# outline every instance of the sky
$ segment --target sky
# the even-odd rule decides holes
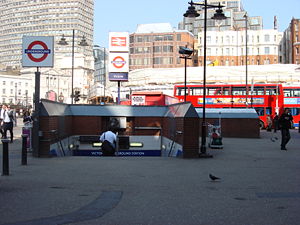
[[[120,0],[107,1],[105,0],[95,0],[94,25],[94,44],[104,47],[108,47],[108,36],[109,32],[127,32],[131,33],[135,32],[138,24],[157,23],[170,23],[174,28],[178,28],[178,23],[183,20],[183,15],[187,9],[189,0],[151,0],[147,1],[127,0],[128,1]],[[279,31],[284,31],[289,25],[292,18],[300,19],[300,0],[286,0],[282,1],[276,0],[242,0],[242,3],[249,16],[263,16],[263,21],[264,29],[272,29],[274,17],[276,14],[278,23]]]

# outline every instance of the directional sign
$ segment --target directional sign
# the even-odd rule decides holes
[[[53,67],[53,63],[54,53],[53,48],[54,44],[54,37],[52,36],[23,36],[22,51],[22,66],[25,67]]]

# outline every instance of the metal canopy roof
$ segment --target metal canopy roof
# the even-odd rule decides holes
[[[137,106],[115,105],[77,105],[69,105],[51,101],[43,99],[42,104],[40,115],[43,116],[96,116],[119,117],[198,117],[198,115],[191,103],[180,103],[168,106]]]

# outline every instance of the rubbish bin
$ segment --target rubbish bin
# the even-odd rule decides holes
[[[27,122],[25,123],[24,124],[24,125],[22,129],[22,133],[23,135],[27,134],[28,135],[27,140],[27,144],[26,146],[28,151],[31,151],[32,149],[32,130],[33,124],[31,122]]]

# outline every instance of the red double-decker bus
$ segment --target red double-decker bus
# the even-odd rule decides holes
[[[299,128],[300,114],[300,87],[294,86],[283,86],[284,100],[284,107],[286,107],[290,108],[294,121],[294,126]]]
[[[279,114],[281,114],[284,108],[284,101],[283,88],[281,84],[260,84],[248,85],[248,91],[245,84],[216,84],[212,85],[208,84],[210,85],[206,85],[206,94],[205,103],[207,108],[243,108],[250,107],[255,109],[259,116],[260,120],[260,124],[262,128],[266,127],[267,123],[267,115],[270,115],[272,119],[276,112]],[[203,107],[203,85],[187,85],[186,96],[186,100],[191,102],[195,107]],[[184,101],[184,85],[175,85],[174,90],[174,96],[178,98],[180,101]]]

